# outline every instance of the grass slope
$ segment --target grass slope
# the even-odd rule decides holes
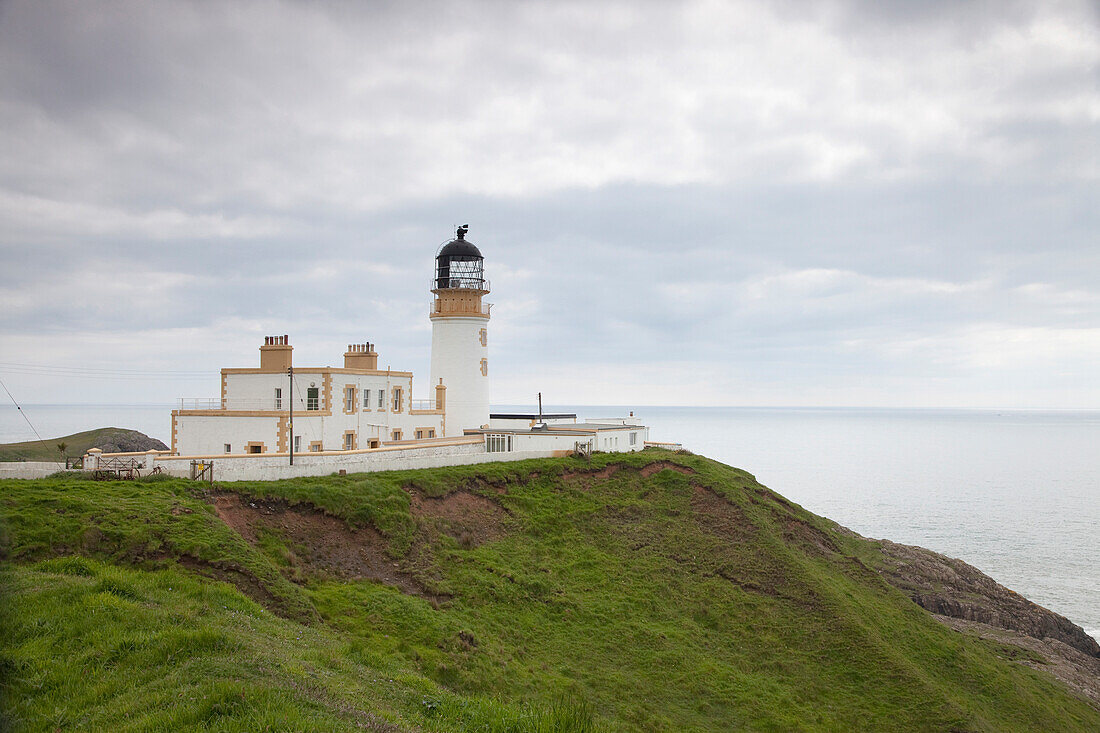
[[[148,439],[144,434],[131,430],[112,427],[106,427],[72,434],[67,436],[15,443],[0,444],[0,462],[9,461],[60,461],[61,455],[56,446],[60,443],[66,443],[66,455],[70,457],[83,455],[91,448],[120,441],[131,441],[135,438]]]
[[[266,706],[275,705],[289,728],[350,727],[367,720],[407,727],[482,730],[568,730],[589,728],[589,709],[607,730],[1096,730],[1100,713],[1045,676],[1012,662],[1007,649],[946,629],[871,570],[875,543],[852,537],[767,490],[746,473],[700,457],[648,450],[634,455],[596,455],[590,463],[566,459],[225,485],[258,501],[277,498],[311,511],[316,507],[367,534],[377,528],[391,564],[421,588],[420,596],[319,565],[276,514],[247,541],[223,522],[193,484],[180,480],[95,483],[66,478],[1,483],[5,574],[12,601],[2,640],[9,706],[28,728],[55,727],[56,720],[106,722],[113,707],[124,706],[134,727],[156,727],[166,704],[152,678],[170,676],[187,695],[177,711],[183,724],[238,729],[263,727]],[[491,527],[470,528],[465,516],[424,509],[442,505],[440,497],[467,498]],[[100,602],[138,605],[147,620],[106,610],[96,623],[77,610]],[[270,615],[232,589],[191,575],[179,565],[231,581],[280,615]],[[43,681],[75,667],[67,659],[86,658],[93,675],[64,672],[71,699]],[[147,694],[113,687],[131,667],[151,675]],[[210,633],[193,654],[174,654],[175,634]],[[145,624],[164,633],[164,642],[140,642]],[[97,558],[105,564],[54,557],[76,554]],[[223,701],[215,711],[200,696]]]
[[[308,730],[326,731],[349,730],[395,731],[414,727],[430,731],[588,731],[591,717],[583,708],[564,706],[544,710],[455,695],[400,663],[323,628],[304,626],[273,616],[226,584],[206,582],[179,569],[153,572],[125,569],[78,557],[66,557],[0,571],[0,578],[9,594],[4,610],[3,651],[0,664],[4,685],[2,730],[214,730],[221,731]]]

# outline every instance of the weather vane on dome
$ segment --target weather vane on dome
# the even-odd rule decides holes
[[[456,236],[458,240],[464,240],[466,232],[467,233],[470,226],[467,224],[459,226],[456,232]]]

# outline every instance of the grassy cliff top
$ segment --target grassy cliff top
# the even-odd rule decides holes
[[[138,452],[153,449],[162,451],[166,448],[165,444],[138,431],[113,427],[105,427],[60,437],[15,443],[0,444],[0,461],[59,461],[62,455],[57,444],[66,443],[65,454],[70,457],[84,455],[90,448],[97,447],[107,452]]]
[[[515,730],[1100,730],[1100,710],[1040,671],[1042,654],[948,629],[886,580],[883,544],[861,538],[781,498],[747,473],[698,456],[648,450],[639,454],[598,454],[590,460],[552,459],[425,470],[219,485],[215,490],[177,479],[93,483],[71,478],[0,482],[0,548],[7,601],[0,639],[7,723],[27,729],[188,727],[222,729]]]

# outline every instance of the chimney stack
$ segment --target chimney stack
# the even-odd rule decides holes
[[[378,355],[374,348],[374,344],[368,343],[358,344],[349,344],[347,351],[344,355],[344,367],[348,369],[358,369],[377,370]]]
[[[289,343],[288,335],[281,336],[266,336],[264,345],[260,347],[260,371],[265,372],[285,372],[292,364],[292,347]]]
[[[446,387],[443,383],[442,377],[439,382],[435,387],[435,409],[445,411],[446,409]]]

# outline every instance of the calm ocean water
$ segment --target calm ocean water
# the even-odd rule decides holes
[[[651,439],[681,441],[687,449],[752,472],[761,482],[810,510],[830,518],[866,536],[919,545],[965,560],[1030,599],[1066,616],[1100,638],[1100,412],[1043,412],[1039,411],[644,407],[632,409],[651,427]],[[135,428],[168,442],[171,406],[26,406],[25,410],[44,439],[104,425]],[[0,407],[0,443],[34,438],[13,407]],[[625,408],[556,406],[547,409],[575,411],[583,418],[625,414]],[[531,409],[527,406],[499,406],[503,409]]]

